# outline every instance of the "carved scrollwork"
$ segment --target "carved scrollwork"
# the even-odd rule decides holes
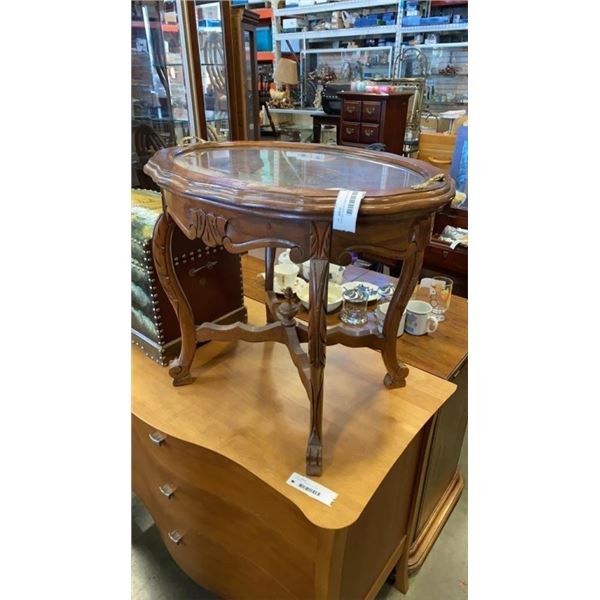
[[[314,261],[311,265],[310,279],[309,283],[310,287],[309,292],[310,303],[309,310],[309,341],[308,339],[310,363],[313,367],[324,367],[325,363],[327,332],[326,311],[327,301],[328,263],[324,261]]]
[[[191,217],[191,223],[188,227],[188,231],[196,238],[200,238],[209,247],[216,247],[222,244],[225,237],[228,220],[224,217],[210,213],[198,208],[189,211],[188,215]]]
[[[330,246],[331,242],[331,223],[321,223],[312,221],[311,224],[310,247],[310,252],[311,258],[324,259],[329,259]]]

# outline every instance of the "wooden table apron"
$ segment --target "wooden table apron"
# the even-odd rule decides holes
[[[396,203],[364,203],[358,216],[355,234],[332,230],[333,205],[326,203],[321,207],[316,199],[312,206],[300,201],[296,205],[280,200],[282,189],[255,200],[257,193],[249,196],[240,184],[230,191],[219,183],[202,188],[202,182],[182,182],[184,170],[176,165],[171,173],[166,170],[167,160],[186,150],[169,149],[158,152],[144,169],[160,184],[163,194],[163,214],[155,226],[153,245],[157,274],[173,306],[181,328],[182,346],[180,356],[171,363],[169,371],[175,386],[193,382],[190,370],[197,342],[211,340],[275,341],[286,345],[308,395],[310,403],[310,425],[306,457],[306,473],[320,476],[322,468],[322,424],[324,371],[327,345],[340,344],[352,347],[366,346],[381,351],[386,370],[384,384],[390,388],[405,386],[408,367],[397,358],[395,333],[420,272],[425,248],[429,240],[434,213],[452,198],[454,190],[452,183],[428,180],[422,190],[408,193],[406,208],[399,206],[398,195],[394,196]],[[242,253],[255,248],[266,248],[266,273],[267,325],[258,327],[239,323],[231,325],[202,324],[196,328],[190,305],[178,281],[172,262],[171,243],[174,227],[179,227],[189,239],[200,239],[209,247],[223,246],[230,253]],[[330,261],[342,265],[349,264],[352,251],[373,252],[403,261],[403,268],[380,336],[372,322],[362,328],[350,327],[342,323],[328,329],[326,321],[327,292]],[[275,248],[290,248],[290,258],[297,264],[310,259],[308,326],[294,318],[300,306],[288,294],[286,302],[280,303],[273,290]],[[427,164],[394,156],[344,148],[342,152],[367,155],[371,158],[410,166],[425,178],[437,175]],[[256,146],[307,148],[314,152],[315,145],[270,143],[245,143]],[[193,148],[226,147],[241,144],[206,144]],[[308,354],[299,344],[308,343]],[[335,199],[335,192],[323,192],[331,196]]]

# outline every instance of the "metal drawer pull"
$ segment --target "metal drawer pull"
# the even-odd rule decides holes
[[[365,129],[365,134],[368,136],[372,136],[373,132],[373,130],[371,129]]]
[[[168,532],[168,536],[171,541],[176,544],[179,544],[182,538],[183,538],[183,534],[176,530],[175,530]]]
[[[355,129],[346,127],[345,130],[347,134],[351,134],[355,131],[353,130]]]
[[[210,261],[205,264],[199,267],[194,269],[190,269],[188,274],[191,277],[195,276],[196,274],[205,269],[208,270],[212,268],[218,264],[218,261]]]
[[[352,106],[348,106],[347,108],[347,112],[352,113],[356,112],[355,111],[355,108]]]
[[[411,189],[419,190],[420,189],[424,189],[435,183],[445,181],[446,174],[440,173],[433,176],[421,183],[417,184],[411,186]]]
[[[371,115],[374,114],[375,110],[373,107],[368,107],[365,109],[367,114]]]
[[[167,484],[159,485],[159,489],[162,494],[168,498],[169,498],[174,494],[175,490],[171,485]]]
[[[149,434],[149,437],[152,442],[157,445],[161,445],[165,440],[166,439],[166,435],[158,431]]]

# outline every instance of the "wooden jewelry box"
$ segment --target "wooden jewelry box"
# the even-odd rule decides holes
[[[161,194],[153,191],[133,189],[132,193],[131,284],[132,303],[131,308],[131,330],[132,342],[142,348],[146,355],[164,366],[180,353],[180,328],[174,311],[157,277],[152,252],[152,238],[155,224],[162,211]],[[173,237],[173,261],[179,281],[192,305],[196,324],[211,322],[223,324],[248,320],[243,301],[243,289],[240,257],[224,251],[223,247],[209,248],[199,239],[191,241],[181,231],[175,230]]]

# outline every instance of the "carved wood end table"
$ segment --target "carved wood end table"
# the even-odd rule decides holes
[[[417,282],[435,214],[454,197],[454,184],[430,164],[390,154],[346,147],[278,142],[230,142],[203,144],[159,150],[143,168],[162,189],[163,213],[154,230],[153,251],[158,275],[180,323],[182,344],[180,356],[171,363],[169,371],[175,386],[192,383],[190,370],[197,342],[211,340],[275,341],[286,345],[310,400],[310,424],[306,460],[307,475],[322,474],[322,423],[324,372],[327,345],[339,344],[380,350],[387,373],[383,382],[389,388],[405,386],[409,368],[396,358],[396,334],[401,316]],[[254,248],[266,248],[267,325],[258,327],[240,323],[230,325],[194,324],[193,312],[175,273],[170,244],[176,226],[190,239],[200,238],[208,248],[224,247],[229,252],[242,253]],[[326,319],[329,261],[346,266],[356,251],[373,253],[403,261],[402,271],[380,335],[373,319],[359,328],[340,323],[328,329]],[[294,318],[299,308],[289,288],[282,303],[273,290],[275,248],[290,248],[290,258],[297,264],[310,259],[308,326]],[[339,189],[366,191],[358,213],[355,233],[332,230],[332,217]],[[308,353],[300,344],[308,343]]]

